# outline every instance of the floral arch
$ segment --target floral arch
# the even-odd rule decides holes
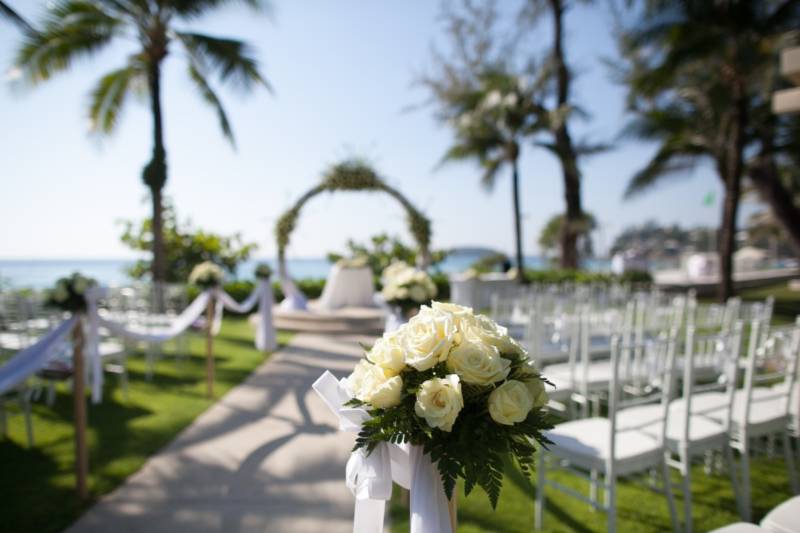
[[[352,191],[369,191],[384,192],[398,201],[406,211],[409,229],[419,248],[418,262],[420,267],[425,268],[430,264],[430,240],[431,234],[430,221],[406,198],[397,190],[385,183],[369,165],[360,160],[347,160],[329,167],[323,175],[321,183],[312,188],[299,198],[295,204],[278,219],[275,230],[277,242],[279,267],[282,275],[286,273],[285,262],[285,252],[290,240],[291,235],[294,230],[302,208],[310,199],[323,192]]]

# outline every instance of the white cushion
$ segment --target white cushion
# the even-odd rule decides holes
[[[800,533],[800,496],[795,496],[776,507],[765,516],[760,525],[766,530],[776,533]]]
[[[622,429],[638,429],[657,438],[660,437],[663,426],[662,421],[662,406],[658,404],[648,404],[624,409],[617,412],[617,428]],[[727,432],[722,423],[701,415],[691,415],[689,429],[689,442],[698,445],[717,445],[727,440]],[[685,416],[682,402],[673,401],[670,405],[670,409],[667,424],[667,440],[671,449],[677,449],[677,444],[683,441],[683,431]]]
[[[553,377],[545,375],[545,378],[553,384],[555,388],[548,385],[545,386],[548,396],[552,400],[559,402],[566,400],[569,398],[573,391],[568,381],[563,380],[558,377]]]
[[[560,424],[545,434],[553,443],[548,450],[558,457],[565,459],[576,466],[589,470],[605,471],[605,463],[610,455],[610,420],[603,418],[588,418]],[[617,431],[615,458],[618,464],[617,475],[625,475],[658,464],[662,459],[662,446],[656,438],[640,431],[632,430]]]
[[[598,389],[607,388],[612,378],[612,368],[610,362],[606,361],[598,361],[590,363],[588,371],[588,380],[587,387],[590,389]],[[558,379],[563,382],[570,383],[573,377],[570,371],[570,363],[562,363],[564,364],[548,365],[542,371],[543,376],[550,380],[554,379]],[[576,364],[574,375],[575,384],[580,385],[583,381],[583,370],[580,364]]]

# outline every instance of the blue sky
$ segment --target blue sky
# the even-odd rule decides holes
[[[425,91],[413,84],[416,73],[431,65],[431,43],[444,43],[435,0],[381,1],[355,0],[274,0],[273,16],[256,15],[244,8],[229,7],[190,26],[213,34],[238,36],[252,43],[275,92],[244,96],[234,91],[221,91],[239,144],[235,152],[219,133],[215,115],[200,101],[187,80],[179,52],[167,59],[164,99],[169,178],[166,192],[174,201],[181,216],[206,229],[224,233],[238,232],[260,245],[259,256],[275,255],[273,231],[275,219],[314,183],[326,166],[348,156],[365,156],[433,220],[434,246],[481,245],[511,251],[513,243],[509,178],[504,175],[491,195],[479,188],[477,167],[467,162],[435,168],[451,139],[449,131],[434,120],[431,108],[408,112],[406,108],[427,98]],[[33,90],[6,81],[0,89],[4,200],[0,215],[0,258],[53,258],[126,257],[131,253],[119,243],[119,219],[138,219],[150,214],[139,172],[149,156],[151,119],[144,103],[132,99],[113,138],[100,140],[87,134],[86,105],[89,91],[100,75],[119,64],[132,47],[124,43]],[[721,197],[717,177],[703,169],[679,183],[668,184],[636,200],[623,202],[622,193],[631,174],[645,162],[654,147],[627,141],[612,151],[584,162],[583,205],[599,219],[598,245],[606,246],[623,227],[649,219],[685,225],[717,224]],[[624,121],[622,88],[613,85],[599,58],[615,55],[604,1],[595,7],[579,7],[567,18],[569,60],[580,73],[574,97],[593,117],[590,123],[576,125],[577,136],[588,135],[597,140],[613,140]],[[382,230],[408,237],[401,208],[382,195],[348,194],[320,196],[305,208],[289,250],[290,257],[315,257],[340,248],[348,238],[363,239]],[[560,168],[549,154],[527,147],[521,161],[525,252],[535,254],[537,235],[547,218],[563,209]],[[11,25],[0,21],[0,66],[9,67],[20,34]],[[33,19],[43,11],[44,2],[10,1]],[[701,199],[714,190],[717,206],[704,207]],[[546,31],[535,40],[545,42]]]

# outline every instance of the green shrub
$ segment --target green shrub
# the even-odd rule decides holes
[[[526,281],[533,283],[555,284],[564,283],[610,283],[614,282],[648,284],[653,282],[652,277],[648,272],[629,272],[619,276],[609,273],[562,269],[552,269],[550,270],[525,270],[525,277]]]
[[[437,295],[435,299],[439,301],[448,300],[450,299],[450,286],[449,279],[448,275],[440,272],[438,272],[430,275],[437,289]]]

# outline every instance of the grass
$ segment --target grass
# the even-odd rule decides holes
[[[62,531],[100,496],[111,491],[142,466],[146,459],[162,448],[215,401],[205,396],[205,343],[203,335],[190,334],[188,356],[176,359],[170,342],[164,357],[157,363],[152,381],[145,381],[145,359],[139,354],[127,359],[130,379],[129,398],[125,400],[114,376],[108,376],[103,404],[89,406],[88,442],[90,457],[90,501],[80,502],[75,492],[72,398],[65,386],[60,387],[53,408],[37,401],[33,410],[35,447],[26,446],[23,418],[11,410],[9,414],[9,437],[0,440],[0,496],[3,531],[48,533]],[[216,366],[215,394],[217,398],[242,381],[266,358],[253,347],[253,330],[244,318],[226,318],[214,346]],[[288,335],[281,333],[278,338],[283,344],[289,339]]]
[[[740,295],[744,301],[762,301],[771,295],[775,298],[773,322],[777,325],[790,323],[794,322],[796,317],[800,314],[800,291],[790,289],[787,282],[761,288],[740,291]]]
[[[458,533],[497,532],[533,532],[535,492],[535,479],[526,479],[517,469],[508,467],[497,510],[492,510],[487,495],[478,487],[467,497],[463,496],[463,483],[458,487]],[[630,479],[618,482],[617,510],[619,531],[641,533],[667,531],[671,529],[665,496],[649,489],[645,479]],[[705,474],[701,465],[692,470],[693,517],[695,531],[706,531],[740,520],[737,514],[731,483],[726,474]],[[606,514],[599,512],[592,512],[587,505],[548,486],[543,531],[552,532],[576,531],[591,532],[606,530]],[[758,521],[772,508],[791,496],[785,464],[780,454],[780,458],[755,457],[751,462],[753,518]],[[741,291],[742,300],[763,300],[769,295],[775,296],[774,324],[792,323],[800,312],[800,291],[791,291],[787,284],[783,283],[770,287]],[[408,507],[397,489],[391,501],[390,509],[393,533],[400,533],[409,531]],[[548,471],[548,477],[588,496],[588,482],[569,473]],[[680,489],[675,494],[680,516],[682,503]],[[674,472],[673,483],[680,483],[680,477]]]

